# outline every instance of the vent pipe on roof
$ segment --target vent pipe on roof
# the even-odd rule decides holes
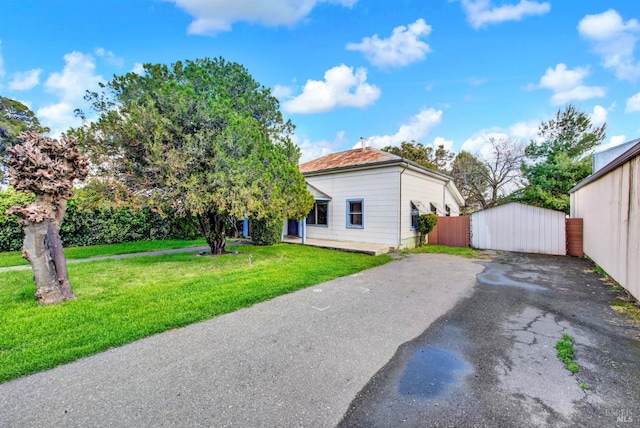
[[[361,137],[361,148],[362,152],[364,152],[366,148],[366,141],[364,137]]]

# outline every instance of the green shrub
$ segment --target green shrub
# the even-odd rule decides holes
[[[23,228],[19,225],[17,216],[6,216],[5,211],[16,205],[26,205],[34,201],[34,195],[29,195],[22,192],[18,192],[9,187],[6,191],[0,192],[0,251],[14,251],[19,250],[22,246],[24,235]]]
[[[184,239],[188,240],[197,238],[199,234],[188,218],[178,216],[174,211],[167,209],[164,216],[148,208],[132,208],[123,206],[96,205],[88,203],[81,190],[68,201],[66,213],[61,225],[60,234],[64,247],[94,245],[149,240]],[[0,193],[0,251],[18,251],[22,246],[24,237],[23,228],[19,225],[17,216],[6,216],[5,211],[13,205],[25,205],[33,201],[33,196],[11,189]]]
[[[273,245],[280,242],[283,229],[283,220],[281,219],[263,218],[265,219],[250,219],[250,235],[252,240],[255,244],[264,246]]]
[[[423,246],[426,240],[426,236],[433,230],[436,225],[438,221],[438,217],[432,213],[427,214],[420,214],[418,221],[418,230],[420,234],[420,239],[419,246]]]

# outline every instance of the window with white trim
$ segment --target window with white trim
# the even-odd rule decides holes
[[[449,217],[450,215],[451,217],[451,209],[449,205],[445,205],[445,216]]]
[[[364,215],[364,199],[352,199],[347,201],[346,212],[347,217],[346,224],[348,228],[364,228],[363,214]]]

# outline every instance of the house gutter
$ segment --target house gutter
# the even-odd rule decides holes
[[[401,249],[402,221],[402,183],[402,176],[408,167],[409,165],[405,162],[404,167],[399,176],[399,193],[398,216],[398,244],[397,249],[399,250]]]

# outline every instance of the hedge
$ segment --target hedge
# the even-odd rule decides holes
[[[81,246],[147,240],[176,239],[194,239],[200,236],[198,232],[187,218],[178,216],[171,212],[167,212],[164,216],[148,208],[111,207],[105,206],[96,208],[83,206],[76,198],[72,197],[68,202],[66,214],[61,225],[60,235],[64,246]],[[5,211],[13,205],[30,203],[34,197],[11,189],[0,192],[0,251],[15,251],[21,249],[24,234],[16,216],[6,216]]]

